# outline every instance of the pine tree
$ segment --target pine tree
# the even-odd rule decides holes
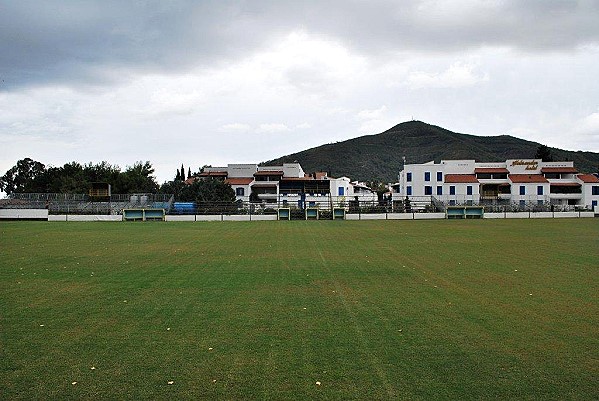
[[[185,172],[183,164],[181,166],[180,178],[183,182],[185,179]]]
[[[191,174],[191,170],[189,166],[188,168],[188,172],[187,177],[188,179],[192,177]]]
[[[180,170],[178,169],[177,168],[176,173],[175,181],[179,181],[181,180],[180,175]]]
[[[539,145],[539,147],[538,147],[535,155],[535,159],[540,159],[544,162],[549,162],[553,161],[553,156],[552,158],[551,150],[548,146],[544,145]]]

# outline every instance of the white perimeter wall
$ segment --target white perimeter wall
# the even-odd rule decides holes
[[[47,209],[0,209],[0,220],[5,219],[41,219],[55,222],[58,221],[80,222],[97,221],[122,221],[122,215],[48,215]],[[190,222],[197,221],[277,221],[277,215],[181,215],[166,215],[166,221],[186,221]],[[484,213],[484,219],[523,218],[590,218],[594,217],[594,212],[512,212],[490,213]],[[444,219],[445,213],[380,213],[378,214],[346,214],[346,220],[403,220]]]
[[[61,221],[78,222],[101,221],[108,221],[113,222],[118,221],[122,221],[122,215],[48,215],[48,221]]]
[[[189,221],[187,222],[200,221],[276,221],[278,216],[274,215],[217,215],[166,215],[166,221]]]
[[[48,209],[0,209],[0,219],[48,219]]]

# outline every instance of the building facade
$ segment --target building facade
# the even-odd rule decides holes
[[[580,174],[571,162],[546,162],[536,159],[516,159],[493,163],[479,163],[474,160],[444,160],[439,163],[430,162],[421,164],[406,164],[399,174],[399,181],[394,187],[393,199],[430,196],[448,205],[486,204],[491,205],[514,205],[524,208],[529,208],[536,205],[546,207],[592,209],[596,211],[599,201],[599,178],[589,174]]]
[[[340,204],[352,201],[367,202],[374,202],[378,200],[377,194],[363,184],[353,183],[346,177],[334,178],[323,172],[305,173],[299,163],[285,163],[280,166],[260,166],[256,164],[229,164],[225,167],[209,167],[204,169],[199,178],[208,177],[222,179],[231,186],[235,192],[237,201],[251,202],[274,203],[280,206],[287,205],[293,205],[301,208],[326,203]]]

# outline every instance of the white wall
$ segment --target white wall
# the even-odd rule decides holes
[[[592,195],[592,190],[593,186],[599,187],[599,183],[583,183],[582,186],[582,191],[583,199],[582,197],[583,204],[589,207],[590,208],[592,208],[593,201],[597,201],[597,207],[594,211],[599,212],[599,195]]]
[[[250,221],[250,216],[248,215],[223,215],[222,218],[223,221]]]
[[[196,221],[221,221],[222,219],[220,215],[195,215]]]
[[[228,178],[245,178],[252,177],[257,172],[258,168],[257,164],[228,164],[227,170]]]
[[[530,217],[533,218],[553,218],[553,213],[551,212],[530,212]]]
[[[252,215],[251,218],[252,221],[277,221],[277,215]]]
[[[445,213],[414,213],[414,219],[417,220],[436,219],[445,219]]]
[[[558,212],[554,213],[554,218],[571,218],[580,217],[579,212]]]
[[[167,215],[166,214],[165,219],[167,222],[176,221],[195,221],[195,216],[193,215]]]
[[[443,171],[447,174],[474,174],[474,170],[476,166],[475,160],[442,160],[439,166],[443,166]]]
[[[503,212],[499,213],[495,212],[485,212],[483,218],[488,219],[500,219],[505,218],[505,214]]]
[[[348,197],[349,196],[353,196],[353,188],[350,182],[350,179],[346,177],[342,177],[340,178],[333,178],[329,179],[330,183],[330,190],[331,196],[335,197],[340,196]],[[339,195],[339,189],[341,186],[343,189],[343,195]]]
[[[274,215],[216,215],[166,215],[166,221],[173,222],[188,221],[186,222],[201,221],[268,221],[276,221],[278,216]]]
[[[550,183],[512,183],[511,188],[511,202],[518,203],[522,200],[529,202],[536,202],[540,201],[547,202],[549,201],[550,191]],[[537,195],[537,187],[542,185],[543,189],[543,195]],[[520,189],[521,185],[525,187],[525,195],[520,195]]]
[[[410,196],[425,196],[425,186],[430,186],[432,189],[431,195],[446,201],[453,200],[460,201],[469,200],[478,201],[479,197],[479,183],[445,183],[445,176],[448,174],[473,174],[476,164],[474,160],[451,160],[449,161],[442,161],[439,165],[432,162],[421,164],[408,164],[400,174],[400,196],[397,198],[406,198],[408,185],[412,187],[412,192]],[[456,186],[456,196],[449,196],[449,188],[450,184]],[[407,172],[413,173],[411,182],[407,182]],[[472,195],[466,195],[468,185],[472,186]],[[437,186],[442,187],[442,196],[437,195]],[[430,173],[430,180],[425,182],[425,173]],[[437,180],[437,173],[441,173],[441,180]]]
[[[230,184],[232,188],[236,195],[236,200],[240,200],[248,203],[251,192],[251,187],[249,184],[245,185],[234,184]],[[237,188],[243,188],[244,192],[244,195],[237,195]]]
[[[48,221],[57,222],[61,221],[76,222],[89,222],[93,221],[106,222],[122,222],[122,215],[48,215]]]
[[[444,180],[445,173],[444,166],[439,164],[435,164],[432,162],[420,165],[418,164],[406,165],[403,171],[400,175],[401,195],[405,197],[407,193],[407,187],[412,186],[412,192],[410,196],[424,196],[424,186],[432,186],[434,196],[437,185],[442,185],[442,181],[436,181],[438,171],[443,173],[443,178]],[[425,181],[425,172],[430,172],[430,181]],[[407,173],[411,173],[412,177],[411,182],[407,181]]]
[[[443,201],[450,202],[448,201],[454,200],[458,203],[464,203],[465,201],[469,201],[478,202],[480,197],[479,190],[481,186],[477,183],[444,183],[443,186],[443,196],[436,196],[436,186],[433,190],[433,196],[434,196]],[[450,195],[450,189],[451,185],[455,187],[455,195]],[[468,186],[472,186],[472,195],[467,195]]]
[[[374,214],[363,214],[359,215],[359,218],[362,220],[385,220],[386,218],[386,214],[384,213],[376,213]]]
[[[300,164],[298,163],[284,163],[282,167],[283,167],[284,178],[285,177],[304,177],[304,172]]]
[[[414,213],[388,213],[387,215],[387,219],[390,220],[410,220],[414,218]]]
[[[0,209],[0,219],[48,219],[48,209]]]

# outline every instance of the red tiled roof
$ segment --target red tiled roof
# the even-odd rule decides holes
[[[576,173],[578,172],[576,168],[572,167],[545,167],[541,168],[541,173]]]
[[[510,172],[505,168],[475,168],[475,173],[500,173],[507,174]]]
[[[255,173],[254,172],[254,176],[272,176],[274,175],[281,176],[283,175],[283,171],[277,170],[269,170],[271,171],[266,170],[262,170]]]
[[[447,183],[479,183],[475,175],[471,174],[447,174],[446,173],[444,182]]]
[[[252,181],[253,183],[254,179],[250,177],[248,178],[229,178],[224,182],[232,185],[249,185]]]
[[[509,174],[508,177],[513,183],[548,183],[549,181],[543,176],[539,174]]]
[[[196,178],[194,177],[189,177],[191,178],[187,178],[184,182],[186,185],[190,185],[194,183],[196,180]]]
[[[566,183],[557,183],[553,182],[555,183],[550,183],[550,186],[559,187],[579,187],[582,185],[579,183],[570,183],[572,182]]]
[[[585,183],[599,183],[599,179],[597,176],[590,174],[580,174],[576,177]]]

